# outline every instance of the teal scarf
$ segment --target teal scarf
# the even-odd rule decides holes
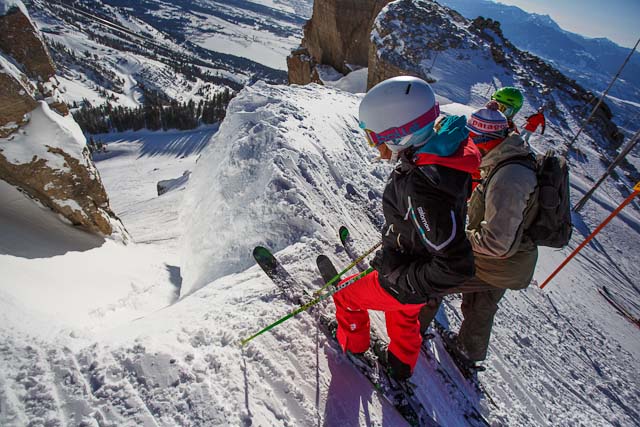
[[[466,128],[467,118],[464,116],[451,115],[442,120],[439,131],[428,139],[427,143],[417,149],[416,154],[425,153],[434,154],[443,157],[451,156],[457,151],[461,143],[468,138],[469,133]]]

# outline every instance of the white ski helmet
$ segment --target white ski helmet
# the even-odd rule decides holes
[[[433,125],[440,112],[433,90],[428,83],[419,78],[408,76],[401,76],[388,79],[374,86],[365,96],[360,104],[359,111],[360,127],[365,130],[370,145],[377,146],[384,143],[394,152],[398,152],[409,147],[423,144],[433,133]]]

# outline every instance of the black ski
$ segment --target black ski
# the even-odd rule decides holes
[[[386,351],[383,341],[376,336],[375,332],[371,330],[372,349],[361,355],[354,355],[347,352],[347,356],[362,373],[367,377],[374,387],[388,402],[392,404],[411,426],[438,426],[439,424],[429,416],[421,403],[416,399],[410,382],[399,382],[389,376],[386,369],[380,360],[385,357],[380,353]],[[317,267],[325,283],[337,276],[338,272],[330,259],[324,255],[319,255],[316,260]],[[331,335],[335,335],[334,329]],[[337,328],[335,321],[333,325]]]
[[[344,248],[349,257],[354,261],[358,258],[358,252],[350,235],[348,228],[342,225],[339,229],[339,237]],[[357,262],[357,266],[360,271],[364,271],[368,268],[364,261]]]
[[[437,331],[441,338],[445,349],[448,353],[461,374],[475,389],[479,394],[484,396],[495,408],[500,408],[485,387],[478,379],[477,373],[487,370],[484,366],[478,365],[461,354],[455,342],[456,334],[451,331],[434,317],[431,324],[432,328]],[[450,302],[443,298],[443,303],[450,306],[454,310]],[[463,319],[454,311],[459,320]]]
[[[269,249],[261,246],[256,246],[253,251],[253,256],[255,260],[265,273],[278,287],[283,293],[285,297],[295,304],[303,304],[304,294],[301,288],[297,288],[295,285],[295,281],[291,275],[286,271],[273,255]]]
[[[607,286],[603,286],[597,290],[605,299],[608,302],[623,316],[628,320],[640,328],[640,319],[635,317],[620,303],[616,300],[614,296],[606,287]]]
[[[438,361],[425,345],[427,341],[425,340],[421,347],[421,351],[425,358],[430,361],[432,366],[447,388],[450,396],[455,400],[463,403],[465,410],[463,415],[467,421],[469,426],[487,427],[491,425],[489,422],[476,407],[476,405],[469,397],[447,370],[442,367],[440,361]]]
[[[437,331],[441,338],[445,348],[463,376],[478,388],[479,384],[476,376],[477,372],[483,372],[486,368],[476,364],[461,354],[455,343],[456,338],[456,334],[449,330],[436,319],[434,318],[432,322],[433,328]]]
[[[498,406],[484,386],[478,379],[477,373],[487,370],[484,366],[478,365],[461,354],[455,343],[455,333],[449,330],[436,319],[434,318],[432,322],[432,326],[439,333],[445,349],[462,375],[475,389],[478,393],[484,396],[497,408]]]

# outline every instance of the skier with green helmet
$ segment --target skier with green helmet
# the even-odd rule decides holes
[[[522,92],[518,89],[514,87],[508,86],[497,90],[491,97],[491,99],[497,101],[499,105],[499,111],[505,115],[508,121],[509,127],[509,132],[519,132],[513,120],[513,118],[518,111],[522,108],[524,99]]]

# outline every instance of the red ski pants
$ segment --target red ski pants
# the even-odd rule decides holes
[[[368,310],[384,311],[385,315],[387,331],[390,341],[388,350],[404,363],[410,366],[412,370],[417,362],[422,340],[418,318],[420,310],[424,304],[402,304],[381,287],[378,280],[378,272],[374,271],[356,282],[333,295],[336,308],[336,315],[338,323],[337,338],[343,350],[358,353],[366,351],[370,345],[370,322]],[[343,281],[350,280],[351,276]]]

